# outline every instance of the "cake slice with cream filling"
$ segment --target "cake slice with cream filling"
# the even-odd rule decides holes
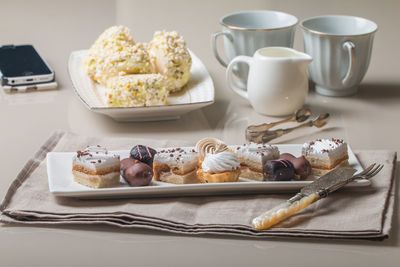
[[[83,185],[93,188],[101,188],[117,186],[120,181],[120,156],[109,152],[108,153],[107,149],[99,146],[90,146],[81,151],[77,151],[76,155],[73,157],[72,168],[72,172],[74,181]]]
[[[306,143],[302,147],[302,155],[310,162],[312,169],[312,175],[320,176],[325,174],[330,171],[336,168],[341,167],[349,166],[348,159],[347,143],[340,139],[330,138],[332,139],[319,139]]]
[[[159,149],[154,157],[153,167],[154,175],[154,180],[159,181],[176,184],[185,184],[200,183],[200,181],[197,177],[196,174],[198,159],[197,154],[193,148],[183,147],[184,148],[177,147],[179,148]]]
[[[235,153],[238,158],[240,162],[240,168],[241,172],[240,176],[246,178],[259,181],[263,181],[263,167],[267,161],[271,160],[275,160],[279,158],[280,154],[279,150],[276,146],[272,146],[267,144],[262,144],[251,143],[238,146],[229,146],[229,148]]]

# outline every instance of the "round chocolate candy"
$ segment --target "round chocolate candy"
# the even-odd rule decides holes
[[[132,165],[130,166],[123,172],[123,177],[127,182],[130,186],[145,186],[149,185],[151,181],[153,176],[153,172],[152,168],[148,165],[144,163],[137,161]]]
[[[122,160],[121,159],[120,165],[121,163],[120,168],[121,177],[122,176],[124,176],[125,171],[130,167],[134,165],[134,164],[138,161],[132,158],[126,158]]]
[[[294,178],[295,171],[293,165],[290,161],[286,160],[269,160],[271,161],[267,161],[263,168],[263,172],[264,180],[273,181],[288,181]]]
[[[293,164],[295,171],[296,176],[301,180],[303,180],[307,178],[311,173],[311,165],[307,159],[303,156],[301,156],[297,158],[293,156],[294,155],[287,153],[283,153],[285,154],[281,154],[280,159],[288,160]]]
[[[147,146],[139,145],[137,145],[133,147],[130,152],[130,157],[146,164],[150,166],[151,167],[153,166],[153,162],[154,156],[157,152],[153,149]]]

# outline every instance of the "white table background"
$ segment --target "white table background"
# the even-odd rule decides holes
[[[378,25],[370,67],[357,95],[346,98],[330,98],[316,95],[311,91],[307,101],[314,113],[329,112],[333,117],[325,129],[304,129],[276,140],[281,143],[300,143],[317,137],[337,137],[346,139],[354,149],[390,149],[400,152],[399,130],[400,102],[400,54],[399,49],[400,1],[350,0],[346,1],[290,0],[258,0],[238,1],[234,0],[170,1],[93,1],[0,1],[0,45],[32,43],[54,69],[60,86],[58,91],[12,95],[0,94],[1,163],[0,196],[3,197],[9,185],[23,165],[55,129],[65,129],[79,134],[101,136],[179,139],[195,143],[201,137],[212,136],[220,138],[231,144],[244,142],[244,129],[249,124],[272,121],[276,119],[256,114],[245,100],[236,95],[226,86],[224,68],[213,58],[210,34],[220,29],[219,18],[225,14],[241,10],[264,9],[279,10],[293,14],[301,20],[313,16],[325,14],[341,14],[361,16],[375,21]],[[158,231],[136,230],[124,230],[103,226],[29,227],[0,225],[0,266],[233,266],[396,266],[400,265],[398,205],[396,200],[392,237],[382,242],[326,240],[282,239],[257,240],[210,236],[187,236],[166,234]],[[67,72],[67,60],[71,51],[88,48],[103,30],[114,24],[122,24],[130,27],[135,41],[149,41],[155,30],[177,30],[184,36],[189,47],[202,59],[213,78],[216,90],[216,104],[187,114],[179,120],[164,122],[118,123],[107,117],[89,112],[74,94]],[[298,28],[295,40],[295,48],[302,50],[302,36]]]

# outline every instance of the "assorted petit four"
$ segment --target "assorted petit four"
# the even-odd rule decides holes
[[[130,186],[145,186],[149,185],[153,177],[153,164],[154,158],[157,152],[154,149],[147,146],[137,144],[130,151],[130,157],[122,160],[121,163],[121,175]]]
[[[278,159],[280,154],[279,150],[276,146],[272,146],[267,144],[262,144],[250,143],[239,146],[229,146],[237,156],[240,162],[241,177],[259,181],[263,181],[263,167],[266,162],[270,160]]]
[[[265,144],[250,143],[239,146],[228,146],[222,141],[215,138],[205,138],[198,141],[195,147],[182,147],[159,149],[157,150],[144,145],[134,145],[130,151],[129,157],[120,161],[119,156],[110,152],[105,148],[98,146],[93,146],[77,152],[73,159],[72,170],[74,181],[92,188],[99,188],[117,186],[120,181],[120,174],[130,186],[145,186],[150,184],[152,180],[176,184],[211,183],[234,182],[238,181],[239,177],[247,178],[259,181],[278,181],[305,180],[311,175],[320,176],[339,166],[348,166],[347,144],[341,139],[319,139],[302,145],[302,156],[296,157],[289,153],[280,153],[278,147]]]
[[[290,161],[281,159],[279,160],[271,160],[265,163],[264,168],[263,167],[264,180],[269,181],[289,181],[293,179],[295,172],[294,166],[293,165]]]
[[[312,170],[310,162],[303,156],[301,156],[297,158],[291,154],[289,153],[284,153],[280,155],[280,159],[289,161],[292,163],[295,170],[295,174],[294,178],[297,180],[304,180],[311,174],[311,170]]]
[[[197,175],[202,183],[236,182],[238,180],[240,173],[240,163],[237,157],[234,152],[230,151],[226,145],[221,141],[217,139],[213,138],[206,138],[199,141],[196,145],[196,149],[199,154],[199,162],[198,166]]]
[[[196,174],[198,159],[197,154],[193,148],[184,148],[176,147],[178,148],[166,149],[162,149],[158,151],[154,158],[153,168],[154,174],[154,180],[176,184],[181,184],[198,183],[201,181],[197,178]]]
[[[191,76],[190,72],[192,61],[190,54],[186,47],[186,41],[175,31],[169,32],[163,31],[155,32],[154,37],[148,45],[144,43],[135,43],[128,28],[123,26],[114,26],[109,28],[101,34],[85,55],[83,62],[84,67],[91,78],[105,87],[105,92],[102,97],[106,105],[110,107],[137,107],[146,106],[165,105],[169,93],[179,91],[189,80]]]
[[[155,155],[156,155],[157,151],[147,146],[141,145],[137,145],[133,147],[130,152],[130,157],[146,164],[150,166],[151,167],[153,167],[153,163]]]
[[[137,160],[133,158],[129,157],[130,158],[126,158],[122,160],[121,159],[120,166],[120,173],[122,177],[124,176],[125,172],[127,169],[135,164]]]
[[[99,146],[91,146],[81,151],[77,151],[76,155],[73,157],[72,166],[72,172],[74,181],[83,185],[94,188],[100,188],[116,186],[120,183],[120,156],[107,151],[107,149]]]
[[[153,177],[153,168],[148,165],[137,160],[133,159],[132,158],[133,161],[130,160],[125,163],[127,166],[121,174],[122,176],[125,180],[130,186],[145,186],[149,185]]]
[[[347,143],[340,139],[331,138],[333,139],[319,139],[306,143],[302,147],[302,155],[310,162],[312,169],[312,174],[317,176],[321,176],[334,169],[340,167],[344,167],[349,165],[348,160]]]

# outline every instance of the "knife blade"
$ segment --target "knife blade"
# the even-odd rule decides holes
[[[316,201],[324,197],[351,181],[356,170],[352,168],[337,168],[322,176],[310,184],[302,188],[298,194],[281,204],[253,219],[252,222],[253,227],[258,230],[265,230],[278,223],[286,219],[296,213],[304,209]]]
[[[300,193],[306,196],[319,191],[322,190],[326,190],[333,187],[338,184],[340,184],[350,179],[356,171],[354,168],[350,168],[346,167],[347,168],[338,168],[331,171],[317,179],[315,181],[308,185],[304,187],[300,190]]]

